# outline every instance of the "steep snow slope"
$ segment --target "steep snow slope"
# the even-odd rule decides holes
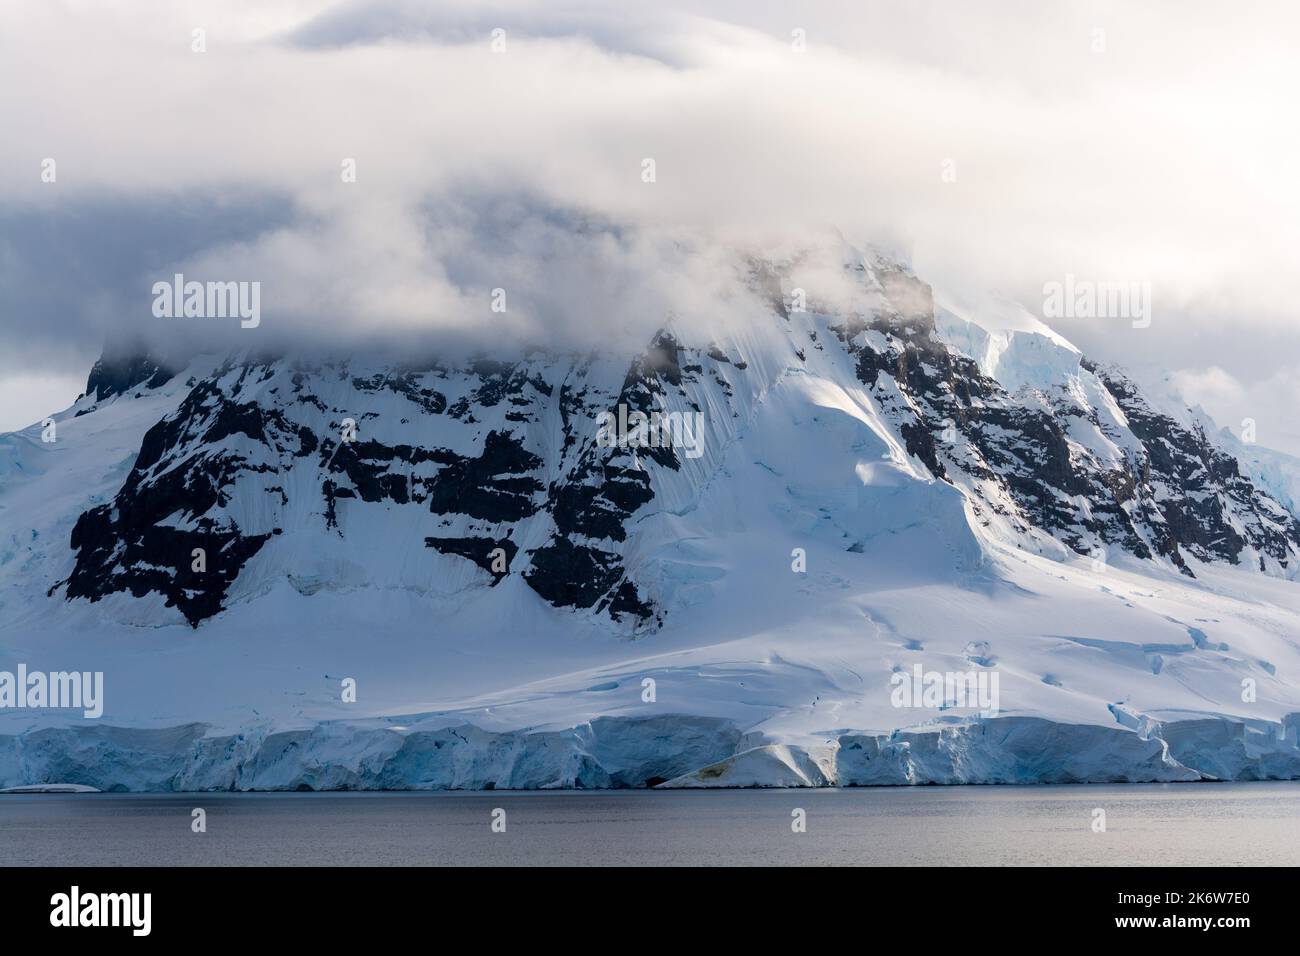
[[[672,323],[638,356],[531,353],[395,365],[242,355],[198,359],[175,375],[146,360],[98,365],[87,395],[61,416],[52,445],[34,428],[0,438],[0,669],[104,671],[105,717],[73,720],[62,710],[0,709],[0,786],[59,781],[111,788],[715,785],[1298,777],[1300,523],[1268,485],[1248,478],[1200,420],[1155,407],[1119,370],[1097,367],[1040,322],[1002,313],[980,324],[934,304],[929,289],[902,265],[846,248],[740,265],[754,320],[701,341]],[[601,448],[598,416],[616,406],[703,416],[700,450]],[[895,706],[897,682],[920,671],[997,675],[998,707]],[[853,294],[819,298],[811,280],[832,256]],[[356,703],[341,700],[340,681],[356,679]],[[796,311],[794,289],[810,289],[806,311]],[[192,570],[193,548],[206,551],[206,570]]]

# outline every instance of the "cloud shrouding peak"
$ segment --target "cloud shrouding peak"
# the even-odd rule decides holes
[[[0,381],[34,365],[58,375],[86,367],[103,342],[137,326],[149,334],[152,283],[178,272],[196,278],[262,282],[262,334],[357,337],[403,330],[581,337],[619,313],[619,325],[635,327],[712,295],[709,262],[684,266],[681,236],[753,241],[836,227],[846,236],[908,246],[919,274],[955,295],[1001,289],[1038,311],[1043,283],[1069,275],[1152,283],[1154,323],[1142,331],[1107,322],[1064,322],[1059,331],[1100,357],[1198,370],[1215,364],[1223,342],[1263,335],[1296,345],[1296,314],[1289,283],[1300,218],[1300,192],[1287,163],[1300,146],[1288,99],[1300,76],[1289,46],[1300,17],[1284,4],[1245,5],[1227,19],[1218,5],[877,3],[843,4],[532,4],[284,3],[7,4],[0,15],[0,84],[25,93],[0,104],[0,284],[6,297]],[[1226,373],[1241,379],[1279,375],[1278,358],[1234,346]],[[502,317],[489,312],[491,289],[505,287],[511,307]],[[42,182],[43,160],[56,160],[57,181]]]

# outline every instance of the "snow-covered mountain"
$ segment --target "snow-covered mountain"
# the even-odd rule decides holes
[[[669,321],[638,354],[538,348],[403,362],[246,353],[197,357],[180,369],[142,353],[101,361],[48,442],[39,426],[0,437],[0,667],[105,672],[105,709],[97,722],[50,710],[0,710],[0,786],[57,782],[126,789],[777,785],[1300,777],[1300,524],[1277,461],[1255,467],[1200,415],[1149,399],[1119,368],[1099,366],[1029,315],[958,316],[903,264],[846,247],[736,262],[750,317],[733,327]],[[913,673],[997,675],[996,708],[897,699]],[[601,441],[603,415],[622,409],[699,425],[693,442],[633,448]],[[825,273],[828,261],[849,292],[821,297],[804,277]],[[345,677],[356,681],[355,703],[339,692]]]

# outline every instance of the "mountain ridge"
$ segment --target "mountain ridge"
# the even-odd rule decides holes
[[[551,539],[528,550],[518,574],[552,604],[658,620],[621,560],[629,520],[655,497],[664,471],[681,471],[682,459],[674,448],[600,449],[592,441],[598,415],[619,406],[643,413],[664,409],[703,414],[715,440],[727,440],[727,420],[753,413],[758,388],[746,380],[749,363],[709,342],[687,346],[665,328],[619,373],[590,359],[540,353],[514,363],[477,359],[462,365],[372,369],[359,375],[348,361],[309,368],[289,359],[231,358],[190,390],[176,410],[146,433],[130,476],[112,501],[82,513],[71,535],[77,565],[50,590],[94,601],[114,592],[161,593],[194,626],[216,614],[242,566],[285,529],[272,522],[249,528],[249,517],[222,514],[240,480],[290,506],[283,483],[260,487],[254,475],[314,469],[325,527],[343,534],[339,508],[379,503],[419,505],[464,531],[423,536],[428,547],[482,564],[499,549],[507,559],[491,583],[512,572],[522,520],[550,518]],[[923,471],[962,490],[976,522],[1005,524],[1018,537],[1043,532],[1080,555],[1116,546],[1145,559],[1156,555],[1194,577],[1184,551],[1203,561],[1252,561],[1262,571],[1291,576],[1300,552],[1300,520],[1253,483],[1198,425],[1187,428],[1155,410],[1122,371],[1078,357],[1068,384],[1008,388],[938,334],[931,290],[904,267],[877,262],[862,284],[881,298],[874,312],[827,315],[795,353],[805,375],[829,336],[852,358],[856,378]],[[87,388],[97,401],[166,382],[166,370],[144,355],[112,369],[98,362]],[[379,412],[356,400],[384,392],[400,397],[399,426],[417,416],[465,426],[473,452],[435,430],[410,429],[410,441],[375,433]],[[768,265],[754,283],[775,307],[768,321],[792,323],[780,277]],[[211,571],[186,572],[194,548],[224,557]],[[559,410],[559,433],[537,436],[543,419]],[[344,421],[354,422],[358,440],[341,440]],[[165,525],[177,513],[190,524]]]

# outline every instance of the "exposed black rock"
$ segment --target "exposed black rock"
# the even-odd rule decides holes
[[[384,389],[392,391],[408,399],[428,414],[442,414],[447,406],[447,399],[437,390],[420,384],[419,377],[410,371],[402,374],[390,375],[375,374],[366,380],[355,376],[352,380],[353,387],[360,391],[377,391]]]
[[[426,537],[425,545],[445,554],[452,554],[467,558],[484,570],[493,575],[493,586],[510,574],[510,566],[518,550],[517,545],[508,538],[497,539],[482,537],[466,537],[444,538]],[[504,557],[504,568],[500,567],[499,557]],[[504,555],[495,554],[499,549]]]
[[[999,382],[982,374],[977,364],[934,338],[933,300],[925,284],[898,270],[883,269],[880,274],[890,308],[870,318],[850,317],[834,329],[846,349],[856,355],[858,376],[894,420],[910,454],[923,463],[935,477],[968,487],[974,493],[976,513],[985,508],[1012,518],[1020,529],[1042,528],[1083,554],[1099,544],[1117,545],[1144,559],[1160,553],[1190,576],[1183,551],[1205,560],[1221,559],[1235,562],[1246,541],[1287,565],[1288,543],[1300,542],[1300,522],[1241,476],[1235,458],[1213,447],[1205,438],[1150,410],[1134,386],[1116,373],[1104,373],[1084,360],[1083,369],[1096,372],[1124,412],[1144,451],[1117,469],[1102,463],[1086,448],[1070,440],[1067,425],[1073,416],[1094,415],[1065,394],[1041,395],[1029,402],[1009,394]],[[867,328],[885,335],[887,344],[883,351],[855,343],[855,336]],[[1245,520],[1250,533],[1244,539],[1234,528],[1227,510]],[[887,375],[897,393],[881,381]]]
[[[1242,550],[1248,545],[1276,559],[1283,568],[1287,567],[1290,549],[1300,545],[1300,520],[1258,490],[1240,471],[1238,459],[1214,446],[1199,426],[1189,429],[1152,409],[1135,386],[1119,372],[1087,363],[1087,367],[1098,375],[1125,414],[1131,431],[1141,440],[1148,454],[1141,467],[1142,485],[1149,490],[1153,507],[1159,510],[1175,544],[1203,561],[1224,560],[1237,565]]]
[[[584,545],[575,544],[567,538],[557,537],[550,543],[532,553],[530,566],[524,576],[529,585],[545,599],[558,606],[589,608],[599,605],[598,610],[609,610],[616,619],[625,613],[644,618],[650,616],[651,608],[637,597],[635,586],[626,580],[615,555]]]
[[[476,458],[460,458],[449,463],[434,479],[430,491],[430,509],[434,514],[462,513],[484,520],[495,522],[517,521],[533,514],[537,509],[532,496],[544,486],[529,473],[542,466],[541,459],[525,450],[521,442],[510,434],[493,431],[488,434],[482,454]]]
[[[93,366],[87,381],[86,393],[97,401],[128,392],[138,387],[155,388],[164,384],[175,375],[175,370],[145,353],[111,359],[101,357]]]

